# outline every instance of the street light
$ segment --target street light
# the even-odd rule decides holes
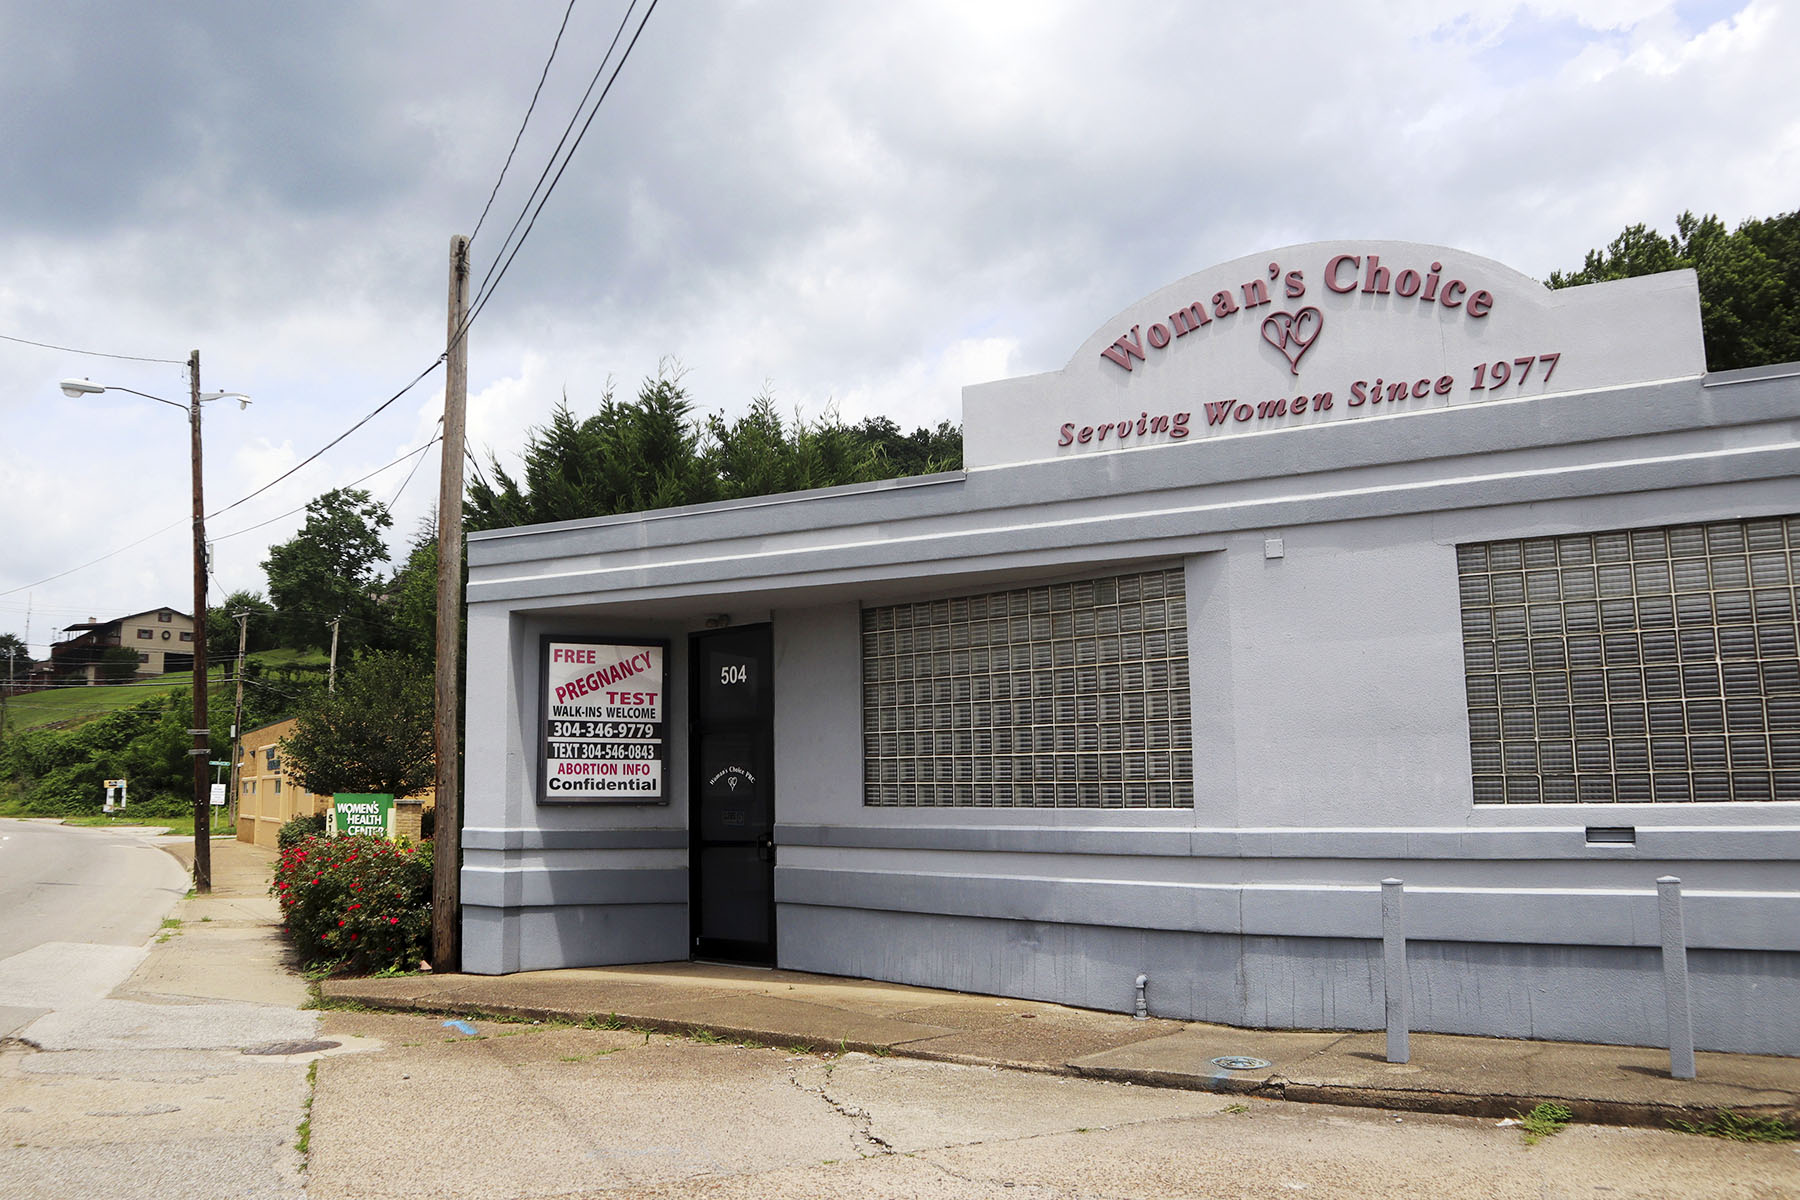
[[[84,379],[65,379],[59,384],[64,395],[75,398],[118,390],[188,411],[191,437],[194,598],[193,679],[193,719],[189,732],[195,745],[187,751],[192,760],[195,833],[194,883],[197,893],[210,893],[210,793],[207,769],[210,752],[210,730],[208,712],[206,646],[206,560],[203,499],[201,404],[224,398],[237,398],[241,409],[251,402],[245,394],[233,392],[200,393],[199,385],[199,352],[195,349],[188,360],[191,402],[187,406],[130,388],[96,384]]]

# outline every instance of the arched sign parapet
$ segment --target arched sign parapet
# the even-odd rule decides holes
[[[1100,452],[1186,444],[1239,433],[1273,431],[1491,401],[1526,399],[1697,376],[1704,372],[1697,283],[1691,270],[1556,291],[1496,261],[1446,247],[1394,241],[1313,242],[1252,255],[1190,275],[1127,307],[1087,339],[1061,371],[965,388],[966,459],[971,467]]]

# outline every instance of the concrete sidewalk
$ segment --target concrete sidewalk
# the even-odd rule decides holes
[[[1583,1122],[1666,1127],[1670,1120],[1705,1120],[1726,1107],[1742,1115],[1800,1119],[1800,1058],[1700,1053],[1697,1080],[1672,1080],[1667,1051],[1646,1048],[1413,1034],[1409,1064],[1387,1064],[1383,1032],[1254,1030],[1077,1009],[1051,1004],[777,970],[680,962],[486,976],[443,974],[324,981],[320,991],[329,1001],[393,1010],[573,1021],[608,1021],[673,1033],[707,1030],[729,1039],[896,1055],[1171,1087],[1397,1110],[1495,1117],[1515,1116],[1546,1100],[1566,1105]],[[213,842],[214,905],[243,901],[267,914],[270,853],[234,841]],[[261,968],[286,974],[285,987],[294,986],[291,970],[270,960]],[[1252,1059],[1266,1065],[1220,1065],[1220,1059]]]

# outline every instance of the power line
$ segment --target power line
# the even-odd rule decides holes
[[[572,13],[575,0],[570,0],[567,7],[523,120],[482,212],[468,240],[468,246],[472,247],[501,187],[534,111]]]
[[[354,487],[406,461],[410,457],[421,455],[441,439],[435,436],[426,443],[409,451],[386,464],[351,482],[339,485],[339,489]],[[313,503],[309,502],[263,521],[217,537],[209,538],[209,542],[223,541],[267,526],[303,511]],[[415,472],[418,464],[414,463]]]
[[[637,0],[631,0],[601,61],[545,164],[495,256],[495,263],[506,253],[538,194],[563,151],[575,126],[601,78],[636,5]],[[487,287],[484,279],[476,288],[478,297]]]
[[[162,527],[133,542],[76,566],[36,581],[0,592],[0,596],[12,595],[67,576],[107,560],[147,542],[171,530],[191,523],[191,519],[184,519]]]
[[[390,511],[396,506],[400,498],[424,461],[424,457],[422,453],[413,466],[387,506]],[[441,435],[435,435],[420,451],[426,450],[432,445],[441,441]],[[437,423],[440,427],[444,421],[441,415]]]
[[[336,445],[414,387],[439,364],[434,363],[407,385],[347,430],[307,459],[274,480],[246,496],[207,515],[205,519],[210,520],[244,503],[289,477]],[[171,530],[191,523],[191,519],[183,519],[159,528],[141,538],[78,565],[39,580],[0,592],[0,597],[16,594],[68,576],[142,545]],[[397,464],[410,455],[420,453],[438,440],[436,436],[431,441],[356,481],[342,486],[353,486]],[[220,541],[280,520],[302,509],[294,509],[268,520],[217,538],[208,538],[209,543]]]
[[[188,360],[128,355],[76,348],[47,343],[10,335],[0,334],[0,340],[84,356],[129,361],[170,364],[171,365],[186,366]]]
[[[581,129],[563,157],[560,167],[556,165],[556,156],[561,150],[568,137],[568,128],[545,168],[546,175],[554,165],[557,170],[546,187],[541,174],[538,186],[545,189],[535,208],[531,208],[532,198],[538,194],[535,186],[512,229],[517,231],[526,211],[530,209],[530,219],[514,243],[511,231],[500,252],[507,256],[496,272],[478,289],[478,295],[463,323],[464,332],[474,322],[505,275],[534,228],[538,218],[587,133],[653,13],[659,0],[651,0],[641,21],[631,40],[627,45],[599,97],[595,100]],[[608,50],[593,78],[597,82],[636,5],[636,0],[632,0]],[[571,120],[569,128],[573,128],[574,121],[580,118],[580,106]],[[592,92],[594,82],[589,82],[588,95]],[[511,252],[507,253],[507,243],[511,243]],[[586,104],[587,93],[581,103]]]
[[[243,497],[209,515],[208,519],[212,519],[245,503],[287,479],[337,445],[415,387],[444,362],[444,355],[436,359],[409,382],[342,433],[286,472]]]

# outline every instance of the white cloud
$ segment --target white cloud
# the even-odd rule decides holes
[[[784,410],[888,415],[907,428],[956,416],[964,384],[1055,368],[1113,312],[1177,277],[1256,250],[1321,237],[1381,236],[1460,245],[1541,277],[1640,220],[1666,229],[1687,208],[1733,221],[1789,209],[1800,186],[1800,103],[1786,82],[1800,27],[1794,5],[1621,0],[1260,6],[1056,2],[790,5],[698,1],[661,7],[575,160],[470,336],[470,444],[509,460],[566,391],[578,414],[592,410],[609,376],[627,394],[666,357],[679,358],[698,409],[737,411],[768,383]],[[177,359],[199,346],[206,386],[251,392],[254,406],[207,416],[209,508],[248,494],[356,422],[442,354],[449,234],[473,228],[536,80],[561,11],[502,10],[461,0],[438,7],[247,7],[219,0],[151,9],[66,10],[0,0],[8,31],[0,99],[12,116],[0,205],[0,334]],[[184,512],[186,451],[179,423],[119,406],[104,425],[74,419],[53,383],[73,373],[180,397],[179,366],[88,359],[0,342],[0,515],[13,528],[0,593],[32,583]],[[257,563],[301,518],[277,516],[377,468],[430,436],[444,381],[435,373],[311,467],[219,520],[219,532],[272,522],[216,549],[220,585],[262,587]],[[477,279],[485,276],[623,9],[581,4],[501,197],[475,243]],[[39,604],[100,616],[186,594],[186,546],[180,532],[31,592]],[[399,496],[394,541],[403,542],[436,501],[435,450]],[[0,632],[23,622],[19,591],[0,597]],[[386,501],[411,464],[364,485]]]

